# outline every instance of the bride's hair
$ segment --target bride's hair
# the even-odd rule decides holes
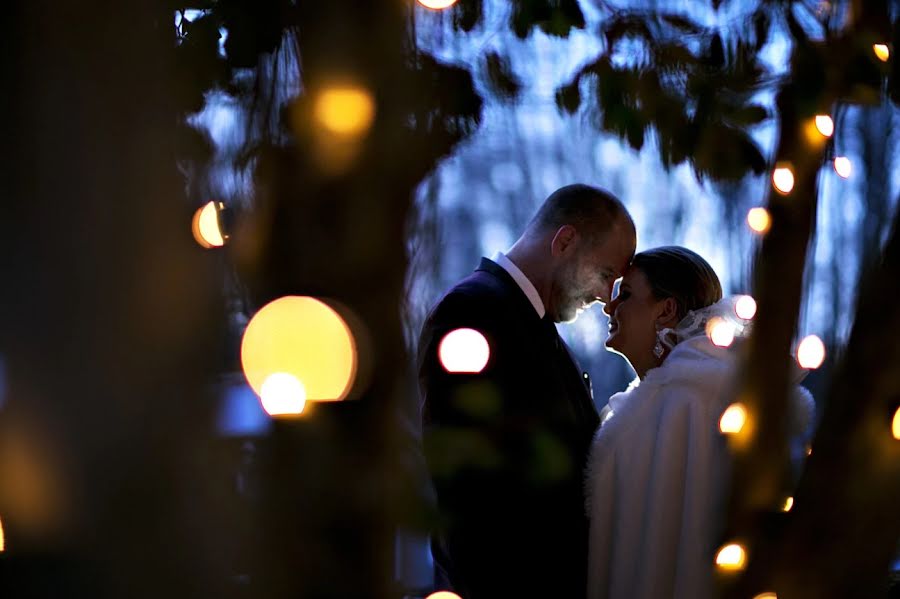
[[[706,260],[693,251],[681,246],[663,246],[641,252],[635,255],[632,265],[643,273],[647,279],[654,295],[658,299],[673,297],[678,305],[678,320],[684,318],[688,312],[704,308],[721,300],[723,296],[721,284],[715,272]]]

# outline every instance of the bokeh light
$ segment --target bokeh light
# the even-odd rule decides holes
[[[900,408],[898,408],[894,415],[892,423],[892,433],[894,438],[900,441]]]
[[[282,373],[292,376],[304,387],[308,401],[334,401],[344,399],[350,391],[357,371],[357,345],[352,332],[342,317],[332,308],[318,299],[304,296],[285,296],[271,302],[258,311],[249,322],[243,336],[241,347],[241,358],[244,374],[253,390],[262,398],[264,384],[273,374]]]
[[[302,413],[306,402],[306,391],[301,381],[290,373],[277,372],[268,376],[261,386],[260,398],[262,406],[269,415],[274,417],[283,416],[295,416]]]
[[[733,342],[735,335],[735,328],[733,324],[719,317],[716,317],[709,320],[706,326],[706,333],[713,344],[719,347],[729,347]]]
[[[797,349],[797,361],[802,368],[810,370],[819,368],[824,361],[826,352],[824,344],[818,336],[814,335],[809,335],[800,342]]]
[[[757,233],[764,234],[771,228],[771,217],[767,209],[762,207],[755,207],[750,209],[747,216],[747,222],[751,229]]]
[[[741,403],[737,402],[730,405],[723,413],[720,419],[719,424],[720,431],[725,434],[735,434],[740,432],[743,428],[747,420],[747,408]]]
[[[715,561],[716,565],[720,570],[727,571],[738,571],[744,568],[746,560],[746,553],[744,549],[740,544],[734,543],[729,543],[720,548],[716,555]]]
[[[458,0],[418,0],[419,4],[427,8],[435,10],[440,10],[445,9],[455,4]]]
[[[753,319],[757,311],[757,304],[754,298],[749,295],[742,295],[737,300],[734,307],[735,313],[738,317],[744,320],[749,320]]]
[[[794,502],[794,498],[792,497],[787,497],[782,507],[783,512],[788,512],[792,509]]]
[[[883,62],[887,62],[890,58],[890,49],[888,45],[884,44],[873,44],[873,50],[877,58]]]
[[[5,550],[5,537],[2,523],[2,519],[0,519],[0,552],[6,551]]]
[[[832,119],[829,115],[817,115],[815,118],[815,124],[816,128],[820,134],[826,137],[831,137],[834,132],[834,123]]]
[[[325,129],[334,134],[347,137],[355,137],[363,134],[369,129],[374,119],[375,111],[375,103],[370,93],[363,88],[352,86],[336,87],[326,89],[320,93],[315,102],[314,111],[315,120]]]
[[[426,599],[461,599],[459,595],[449,591],[437,591],[427,596]]]
[[[849,178],[852,172],[852,164],[849,158],[844,156],[839,156],[834,159],[833,165],[835,172],[841,177],[845,179]]]
[[[783,165],[774,169],[772,177],[773,184],[776,190],[783,195],[789,194],[793,190],[795,182],[793,171],[790,167],[791,166]]]
[[[219,212],[224,208],[224,204],[211,201],[195,212],[192,222],[192,230],[194,237],[198,244],[207,249],[215,247],[220,247],[224,245],[226,237],[221,230],[219,220]]]
[[[470,328],[460,328],[447,333],[440,342],[438,353],[441,364],[449,373],[479,373],[485,368],[490,356],[490,349],[487,339],[479,332]]]
[[[755,596],[753,599],[777,599],[777,594],[773,592],[765,592]]]

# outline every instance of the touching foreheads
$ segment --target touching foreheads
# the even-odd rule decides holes
[[[599,188],[582,184],[573,184],[559,188],[546,199],[527,227],[527,231],[531,233],[554,231],[565,225],[571,225],[580,233],[594,239],[604,236],[618,223],[623,223],[633,231],[634,226],[630,216],[621,201],[608,192]]]

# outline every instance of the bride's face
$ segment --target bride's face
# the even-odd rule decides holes
[[[657,320],[664,311],[665,300],[658,300],[653,294],[649,283],[643,272],[631,265],[626,271],[620,284],[618,294],[604,308],[604,312],[609,315],[609,332],[606,342],[606,348],[624,356],[639,374],[648,368],[656,365],[652,351],[656,341],[656,328]]]

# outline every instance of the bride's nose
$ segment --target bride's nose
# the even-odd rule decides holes
[[[604,313],[611,316],[613,313],[618,303],[618,299],[615,298],[604,304],[603,309]]]

